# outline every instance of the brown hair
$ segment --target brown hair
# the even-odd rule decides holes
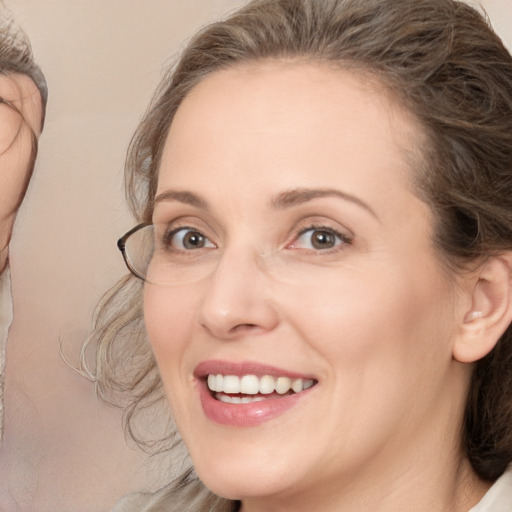
[[[465,3],[449,0],[254,0],[224,21],[209,25],[191,40],[175,67],[166,74],[130,145],[126,168],[126,192],[132,210],[138,221],[150,221],[157,182],[159,163],[170,124],[183,99],[197,83],[210,73],[238,64],[264,59],[302,58],[363,71],[378,79],[420,121],[429,142],[421,148],[423,159],[417,174],[419,194],[429,202],[436,218],[435,242],[444,260],[456,270],[488,255],[512,249],[512,58],[485,18]],[[155,362],[144,339],[141,305],[140,283],[129,277],[104,299],[98,311],[96,330],[89,341],[97,342],[96,373],[91,373],[102,396],[112,398],[112,392],[130,392],[135,397],[128,406],[128,419],[143,404],[163,394]],[[476,364],[468,397],[463,439],[466,452],[477,474],[488,481],[498,478],[512,459],[512,332],[509,327],[492,353]],[[127,371],[126,358],[137,358],[136,365]]]

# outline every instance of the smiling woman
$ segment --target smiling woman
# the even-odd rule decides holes
[[[506,512],[512,503],[512,411],[511,269],[512,257],[512,58],[483,18],[466,4],[450,0],[255,0],[223,22],[208,26],[188,44],[176,67],[170,71],[134,137],[127,160],[127,192],[139,225],[120,239],[119,246],[132,273],[103,301],[92,338],[97,347],[96,379],[100,393],[108,399],[127,388],[133,396],[127,416],[165,395],[194,467],[155,495],[139,495],[122,501],[115,511],[324,511]]]

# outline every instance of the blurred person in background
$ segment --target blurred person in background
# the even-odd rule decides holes
[[[3,431],[3,393],[7,335],[12,316],[12,305],[8,265],[9,245],[17,212],[26,193],[34,168],[37,152],[39,136],[43,127],[47,98],[47,85],[44,77],[33,56],[29,39],[15,22],[10,12],[4,5],[0,3],[0,438]]]

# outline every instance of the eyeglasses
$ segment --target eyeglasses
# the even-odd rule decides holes
[[[184,255],[172,247],[171,241],[175,233],[170,233],[167,224],[160,224],[142,223],[133,228],[120,238],[117,243],[128,269],[137,277],[149,283],[159,285],[172,285],[185,282],[190,282],[202,277],[208,272],[210,258],[196,258],[188,254]]]
[[[117,245],[122,254],[125,263],[130,272],[140,279],[147,280],[148,270],[154,251],[154,228],[153,224],[141,223],[130,230],[126,233],[117,241]]]
[[[224,251],[200,232],[191,227],[184,226],[176,228],[166,223],[142,223],[131,229],[118,240],[117,244],[131,273],[147,283],[162,286],[173,286],[193,283],[204,279],[213,274],[218,266]],[[332,274],[329,270],[330,266],[318,265],[318,254],[307,251],[277,250],[273,252],[267,251],[264,255],[265,272],[274,279],[282,283],[300,283],[304,285],[309,283],[313,286],[323,285],[332,280]],[[323,237],[326,233],[321,229],[312,228],[306,231],[321,232]]]

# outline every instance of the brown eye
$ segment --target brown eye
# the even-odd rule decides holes
[[[301,232],[296,241],[292,245],[293,248],[320,250],[328,250],[345,243],[349,243],[349,240],[344,236],[332,230],[323,228],[310,228]]]
[[[311,236],[311,244],[314,248],[318,249],[333,248],[336,244],[336,236],[333,234],[326,231],[322,231],[318,230],[313,232]]]
[[[179,250],[191,250],[216,247],[208,238],[198,231],[190,228],[181,228],[171,233],[168,237],[168,244]]]
[[[205,243],[205,237],[197,232],[187,232],[183,238],[182,242],[184,249],[195,249],[204,247]]]

